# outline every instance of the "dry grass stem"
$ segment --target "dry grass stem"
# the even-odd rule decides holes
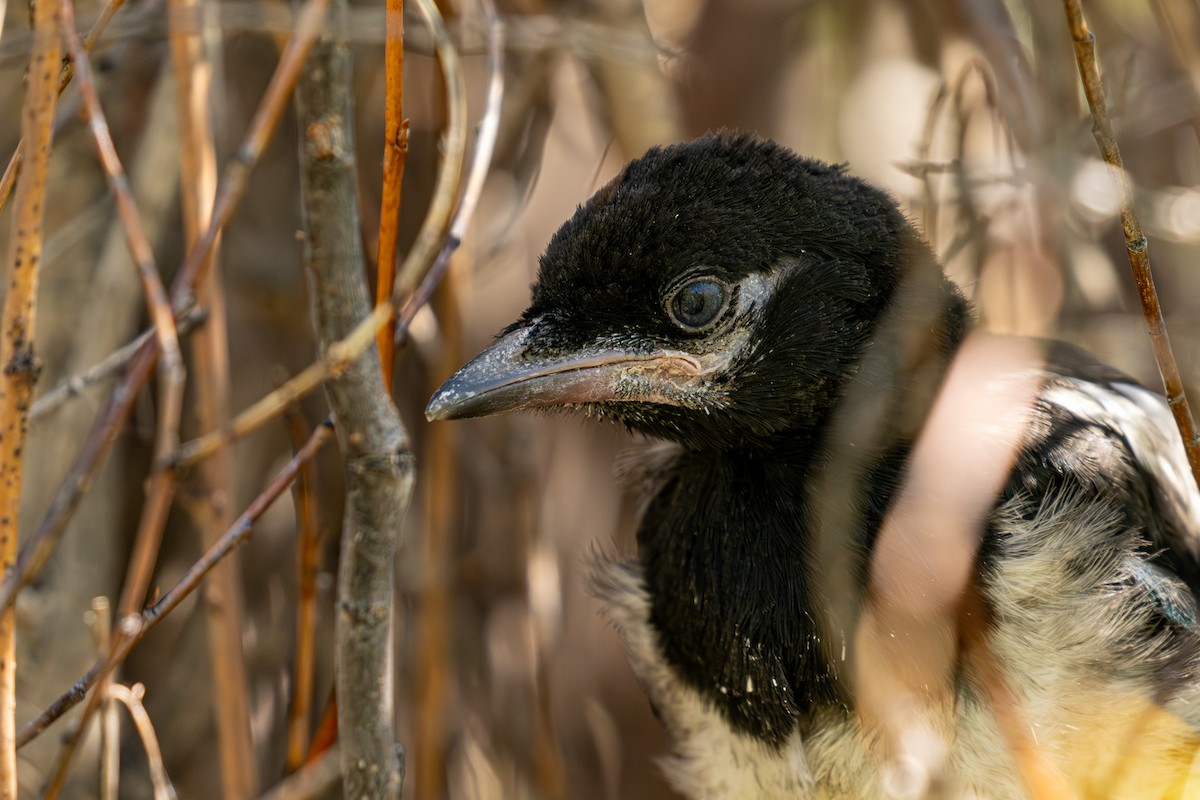
[[[1095,38],[1088,27],[1078,0],[1063,0],[1080,76],[1093,120],[1093,134],[1116,187],[1120,208],[1120,218],[1129,260],[1150,339],[1169,405],[1181,434],[1194,477],[1200,484],[1200,436],[1186,396],[1182,380],[1170,341],[1150,266],[1148,243],[1134,210],[1132,185],[1125,170],[1111,122],[1095,51]]]
[[[396,338],[401,341],[417,311],[429,301],[449,265],[452,255],[460,245],[472,218],[490,168],[499,130],[504,92],[504,71],[505,27],[496,12],[493,0],[483,0],[487,19],[488,85],[484,112],[477,127],[477,132],[466,182],[458,208],[450,224],[446,238],[436,258],[415,290],[405,303],[399,315]]]
[[[466,99],[461,59],[445,28],[439,11],[433,0],[413,0],[435,39],[435,48],[441,73],[444,79],[447,126],[441,149],[443,156],[441,160],[433,197],[423,223],[398,275],[393,297],[393,305],[410,296],[435,260],[454,209],[466,144]]]
[[[447,713],[446,702],[454,669],[449,657],[449,616],[451,597],[450,546],[460,498],[454,488],[459,485],[456,430],[453,425],[432,426],[428,432],[425,488],[426,492],[427,518],[422,550],[421,589],[416,622],[415,686],[419,687],[414,710],[415,797],[442,797],[445,792],[446,773],[445,752]],[[439,358],[433,369],[430,393],[460,366],[463,347],[456,272],[447,271],[432,301],[442,338]]]
[[[55,80],[61,56],[59,8],[55,0],[42,0],[33,5],[34,42],[21,117],[22,137],[28,142],[27,167],[17,187],[8,257],[8,283],[3,306],[0,363],[4,365],[0,378],[0,566],[6,575],[16,572],[21,493],[28,417],[38,370],[34,347],[39,272],[43,243],[51,137],[57,95]],[[16,615],[13,608],[0,605],[0,800],[17,800],[16,719]]]

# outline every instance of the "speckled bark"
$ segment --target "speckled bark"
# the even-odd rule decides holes
[[[391,631],[394,550],[412,490],[413,466],[408,437],[382,381],[378,353],[373,347],[327,387],[346,472],[348,499],[343,532],[338,592],[337,647],[337,689],[343,782],[347,798],[397,798],[404,772],[393,730]],[[297,92],[308,277],[316,328],[323,349],[347,334],[370,310],[357,213],[350,58],[343,40],[329,35],[313,51]],[[336,31],[345,11],[345,0],[334,0],[330,28]]]

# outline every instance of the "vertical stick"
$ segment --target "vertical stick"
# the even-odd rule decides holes
[[[1134,277],[1149,336],[1163,383],[1167,400],[1182,437],[1194,479],[1200,484],[1200,437],[1184,389],[1180,373],[1172,349],[1150,266],[1147,241],[1133,208],[1133,190],[1123,163],[1112,127],[1095,52],[1095,38],[1088,27],[1078,0],[1063,0],[1081,79],[1093,119],[1093,134],[1117,189],[1122,227],[1129,261]]]
[[[248,682],[242,643],[243,603],[238,555],[233,554],[214,571],[204,592],[212,670],[222,787],[224,800],[248,800],[257,790],[257,767],[249,723]],[[181,172],[182,202],[187,245],[191,249],[211,222],[216,193],[217,169],[209,101],[212,72],[200,30],[192,30],[184,21],[199,19],[203,8],[197,0],[170,0],[170,42],[178,102],[182,148]],[[194,339],[197,409],[202,432],[222,429],[229,419],[230,379],[226,305],[222,276],[215,264],[219,245],[213,245],[198,289],[199,303],[209,311],[209,322]],[[232,456],[227,443],[202,464],[199,470],[206,500],[196,517],[205,546],[211,546],[231,524],[234,489]]]
[[[34,4],[34,42],[22,115],[22,136],[26,142],[25,169],[17,184],[12,233],[8,256],[9,279],[0,324],[0,422],[0,566],[6,574],[16,569],[24,449],[29,410],[38,369],[33,350],[39,265],[43,246],[47,177],[61,48],[59,33],[59,7],[56,0],[38,0]],[[0,612],[0,800],[16,800],[17,794],[15,699],[16,681],[15,646],[15,610],[11,606]]]
[[[394,800],[399,797],[404,769],[394,733],[392,636],[394,551],[414,484],[413,459],[406,430],[384,387],[377,350],[368,349],[325,389],[337,423],[337,435],[346,473],[347,493],[338,581],[336,661],[338,723],[344,791],[347,797]],[[346,0],[335,0],[332,32],[323,38],[306,64],[296,94],[300,135],[301,181],[306,241],[305,262],[321,354],[373,315],[366,282],[357,209],[350,54],[342,32],[347,9]]]
[[[386,0],[385,84],[385,144],[379,238],[378,243],[376,303],[381,304],[390,301],[395,281],[397,240],[402,181],[408,147],[408,122],[403,117],[403,0]],[[377,338],[384,383],[390,394],[391,388],[396,323],[394,319],[378,331]]]

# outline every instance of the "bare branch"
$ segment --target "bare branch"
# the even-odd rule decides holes
[[[172,285],[172,303],[176,309],[187,307],[193,283],[199,278],[218,237],[244,194],[250,174],[269,140],[286,105],[300,69],[322,27],[329,0],[306,0],[299,16],[295,35],[282,56],[244,139],[232,162],[226,166],[211,222],[203,235],[190,250]],[[70,470],[37,528],[22,548],[16,570],[8,571],[0,588],[0,610],[11,606],[18,592],[37,576],[55,549],[73,513],[130,412],[138,391],[147,381],[159,355],[156,341],[147,342],[134,358],[125,377],[114,391],[106,408],[97,418]]]
[[[392,297],[395,279],[401,190],[408,145],[408,125],[403,116],[403,79],[404,39],[403,0],[386,0],[385,80],[385,144],[379,233],[378,238],[376,305],[382,305]],[[376,333],[385,388],[391,392],[395,328],[395,320],[391,321]]]
[[[183,576],[159,601],[139,615],[127,618],[120,623],[121,639],[109,662],[99,661],[69,689],[22,729],[17,738],[17,746],[22,747],[42,733],[51,724],[84,699],[100,679],[108,674],[112,664],[124,658],[135,645],[198,587],[206,575],[231,552],[248,540],[256,522],[280,494],[289,487],[303,465],[313,458],[333,433],[332,425],[323,422],[311,435],[305,445],[249,505],[222,536]]]
[[[7,576],[16,573],[20,505],[28,415],[38,370],[34,347],[39,271],[43,244],[48,173],[53,119],[57,96],[55,78],[60,58],[59,9],[56,0],[41,0],[33,5],[35,38],[21,118],[22,136],[29,142],[28,167],[17,187],[8,257],[8,284],[4,299],[0,345],[0,471],[0,567]],[[16,722],[16,619],[14,610],[0,605],[0,799],[17,799]]]
[[[177,796],[174,788],[166,772],[156,734],[148,714],[142,702],[145,687],[139,683],[130,688],[121,684],[111,684],[105,695],[124,704],[128,710],[141,739],[148,759],[155,800],[174,800]]]
[[[1093,134],[1118,192],[1121,221],[1129,260],[1156,360],[1170,407],[1182,437],[1194,478],[1200,484],[1200,436],[1186,396],[1180,373],[1174,356],[1150,266],[1147,241],[1133,207],[1133,190],[1122,160],[1110,119],[1095,50],[1095,38],[1088,27],[1078,0],[1063,0],[1083,87],[1093,118]]]

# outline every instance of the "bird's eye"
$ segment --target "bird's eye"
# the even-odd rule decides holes
[[[669,313],[675,323],[685,330],[696,332],[704,329],[720,316],[727,303],[728,295],[725,285],[710,277],[700,277],[692,280],[678,288],[670,297],[667,304]]]

